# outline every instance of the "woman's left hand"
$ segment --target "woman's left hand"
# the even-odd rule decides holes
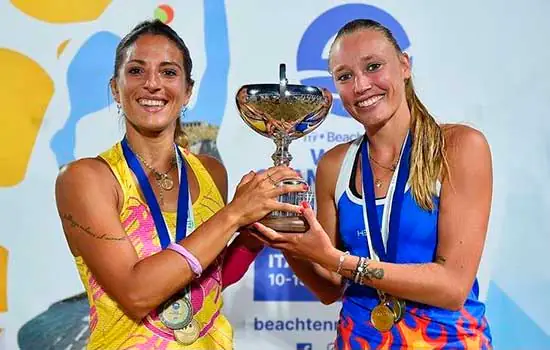
[[[310,227],[308,231],[304,233],[280,233],[258,222],[252,225],[259,233],[255,235],[271,247],[285,252],[296,258],[312,261],[325,267],[333,263],[333,256],[338,251],[333,245],[329,237],[317,220],[314,212],[307,202],[303,202],[303,208],[302,212]]]

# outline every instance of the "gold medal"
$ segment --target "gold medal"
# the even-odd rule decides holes
[[[386,306],[387,305],[391,308],[395,315],[395,323],[399,322],[403,317],[405,310],[405,302],[395,297],[391,296],[388,299]]]
[[[396,323],[402,320],[405,314],[406,310],[406,304],[404,300],[398,299],[397,298],[397,303],[399,304],[401,312],[398,318],[396,318]]]
[[[376,329],[382,332],[389,331],[393,327],[395,320],[395,315],[393,311],[384,302],[375,306],[371,312],[371,322]]]
[[[180,329],[174,330],[174,336],[178,342],[185,345],[189,345],[195,342],[198,339],[200,332],[199,322],[193,319],[186,327]]]
[[[167,302],[164,306],[162,311],[159,316],[162,323],[167,327],[174,330],[183,328],[190,324],[193,316],[192,307],[191,302],[184,296],[176,299],[172,299]]]

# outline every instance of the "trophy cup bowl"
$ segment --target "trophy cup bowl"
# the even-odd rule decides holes
[[[285,64],[279,64],[279,84],[253,84],[241,86],[236,95],[236,102],[239,113],[244,122],[257,133],[273,140],[276,145],[276,152],[271,156],[275,166],[282,165],[289,165],[292,157],[288,150],[290,143],[294,140],[304,136],[316,129],[325,119],[332,104],[332,94],[326,89],[320,87],[288,84]],[[273,211],[259,222],[279,232],[304,233],[310,228],[302,215],[283,211]],[[301,192],[280,195],[277,201],[297,205],[305,201],[313,207],[314,203],[314,195],[312,190]],[[292,185],[307,184],[304,180],[295,178],[282,180],[276,185]]]

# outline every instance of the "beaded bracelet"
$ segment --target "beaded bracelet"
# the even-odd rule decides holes
[[[360,285],[364,285],[363,280],[364,282],[364,277],[367,276],[368,272],[369,259],[364,258],[362,262],[362,264],[360,272],[357,274],[360,276],[359,279],[359,283]]]
[[[358,284],[360,280],[363,273],[363,267],[365,259],[366,258],[360,257],[353,277],[354,277],[354,281],[357,285]]]

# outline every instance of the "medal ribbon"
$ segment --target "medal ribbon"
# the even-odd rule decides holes
[[[382,219],[382,227],[380,227],[376,205],[373,175],[369,159],[368,139],[365,135],[361,145],[362,165],[363,209],[363,213],[368,246],[371,258],[376,260],[388,262],[396,262],[401,212],[404,194],[410,171],[410,156],[412,145],[412,141],[409,133],[408,133],[403,144],[397,170],[393,175],[387,192]],[[383,236],[387,241],[386,245]]]
[[[147,204],[148,205],[161,243],[162,249],[166,249],[171,241],[167,225],[162,214],[161,210],[150,183],[138,159],[128,144],[125,136],[121,143],[123,154],[129,167],[135,175],[141,188]],[[183,166],[184,159],[179,147],[175,146],[178,164],[178,170],[180,178],[180,185],[177,203],[177,216],[175,241],[178,242],[191,233],[194,228],[194,223],[186,169]]]

